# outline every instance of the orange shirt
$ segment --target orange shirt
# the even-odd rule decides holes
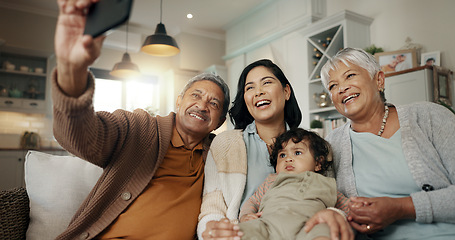
[[[164,239],[168,240],[179,239],[196,239],[196,228],[200,209],[203,185],[203,174],[204,164],[202,159],[203,147],[202,143],[200,143],[192,149],[186,149],[183,142],[174,125],[172,140],[162,164],[160,165],[150,183],[132,204],[104,231],[98,237],[102,239]]]

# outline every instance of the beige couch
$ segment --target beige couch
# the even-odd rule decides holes
[[[25,239],[27,230],[29,223],[29,200],[25,188],[18,188],[5,191],[0,191],[0,239]]]
[[[25,178],[26,188],[19,188],[0,192],[0,239],[15,239],[44,240],[53,239],[65,230],[75,212],[91,190],[101,174],[102,169],[79,158],[72,156],[57,156],[36,151],[29,151],[26,156],[25,167]]]

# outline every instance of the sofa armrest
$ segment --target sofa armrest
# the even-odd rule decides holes
[[[29,223],[29,200],[27,194],[26,189],[21,187],[22,188],[17,188],[0,192],[0,239],[26,239],[26,233]]]

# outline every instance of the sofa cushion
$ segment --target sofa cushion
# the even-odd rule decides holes
[[[4,190],[0,192],[0,239],[25,239],[26,235],[26,231],[28,227],[29,223],[29,202],[27,194],[25,188],[21,187],[8,190]]]
[[[57,156],[36,151],[29,151],[26,156],[25,169],[25,181],[30,203],[30,221],[27,233],[27,239],[53,239],[66,229],[74,214],[95,184],[102,172],[101,168],[79,158],[72,156]]]

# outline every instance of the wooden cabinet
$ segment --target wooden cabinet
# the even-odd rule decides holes
[[[419,67],[389,74],[386,74],[385,83],[385,95],[387,102],[391,103],[397,106],[421,101],[433,101],[434,97],[433,88],[433,72],[432,67],[422,66],[424,67]]]
[[[32,56],[23,55],[5,52],[0,52],[0,111],[12,111],[32,113],[45,113],[48,99],[49,99],[47,77],[48,65],[46,57]]]
[[[6,190],[17,187],[25,186],[24,175],[25,150],[16,150],[12,151],[0,151],[0,190]]]

